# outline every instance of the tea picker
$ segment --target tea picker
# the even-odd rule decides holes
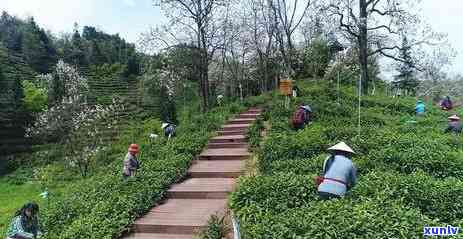
[[[343,197],[349,189],[355,185],[357,181],[357,171],[351,159],[353,154],[356,154],[348,145],[343,142],[341,142],[327,149],[331,154],[324,162],[322,176],[318,176],[315,178],[315,182],[318,188],[318,194],[323,199],[327,199]]]
[[[426,107],[423,101],[422,100],[418,100],[416,104],[415,109],[416,116],[423,116],[425,113]]]
[[[6,239],[34,239],[39,238],[43,235],[40,229],[39,219],[38,217],[39,215],[39,205],[34,202],[29,202],[24,205],[21,209],[16,212],[7,230]]]
[[[306,125],[310,124],[312,119],[311,115],[313,111],[312,110],[310,106],[302,104],[302,105],[298,107],[298,109],[294,112],[292,117],[291,120],[291,124],[293,128],[297,130],[302,129],[304,129]]]
[[[456,116],[458,115],[453,115],[449,117],[448,116],[449,123],[448,121],[448,126],[445,130],[445,133],[450,133],[448,132],[460,134],[462,131],[462,126],[460,121],[460,117]]]
[[[161,125],[161,129],[164,131],[165,137],[167,137],[168,140],[170,140],[170,138],[175,136],[175,127],[177,126],[170,122],[166,122],[168,123],[164,123]]]
[[[126,178],[133,177],[136,175],[136,171],[138,170],[140,166],[140,162],[137,158],[137,154],[140,152],[139,146],[136,144],[131,144],[129,147],[128,152],[124,160],[123,165],[123,177]]]

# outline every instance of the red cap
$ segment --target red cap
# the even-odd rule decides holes
[[[139,151],[139,146],[136,144],[131,144],[129,147],[128,151],[131,152],[138,153]]]

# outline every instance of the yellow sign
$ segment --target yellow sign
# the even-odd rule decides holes
[[[283,95],[288,95],[286,96],[292,95],[292,80],[288,79],[283,79],[285,80],[280,80],[280,87],[279,85],[280,93]]]

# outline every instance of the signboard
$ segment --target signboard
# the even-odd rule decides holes
[[[282,95],[286,95],[287,96],[292,95],[292,80],[288,79],[283,79],[285,80],[280,80],[280,87],[279,85],[280,92]]]

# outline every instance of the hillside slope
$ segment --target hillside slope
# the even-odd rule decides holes
[[[449,115],[456,112],[444,112],[432,108],[424,118],[415,119],[413,115],[415,99],[411,98],[395,99],[380,95],[363,98],[361,110],[361,135],[357,130],[358,117],[357,108],[358,102],[353,89],[346,88],[339,92],[328,84],[305,82],[302,87],[302,96],[292,103],[290,109],[284,109],[284,98],[274,93],[266,106],[266,116],[272,126],[265,143],[259,150],[259,175],[241,179],[236,192],[232,195],[230,205],[240,220],[243,238],[423,238],[423,226],[461,226],[463,221],[463,208],[461,204],[463,197],[463,142],[461,136],[443,133]],[[345,198],[321,202],[316,193],[313,177],[320,174],[327,147],[343,140],[359,153],[352,158],[358,169],[358,184]],[[289,128],[288,121],[294,109],[303,102],[312,106],[315,113],[315,122],[304,130],[296,132]]]

